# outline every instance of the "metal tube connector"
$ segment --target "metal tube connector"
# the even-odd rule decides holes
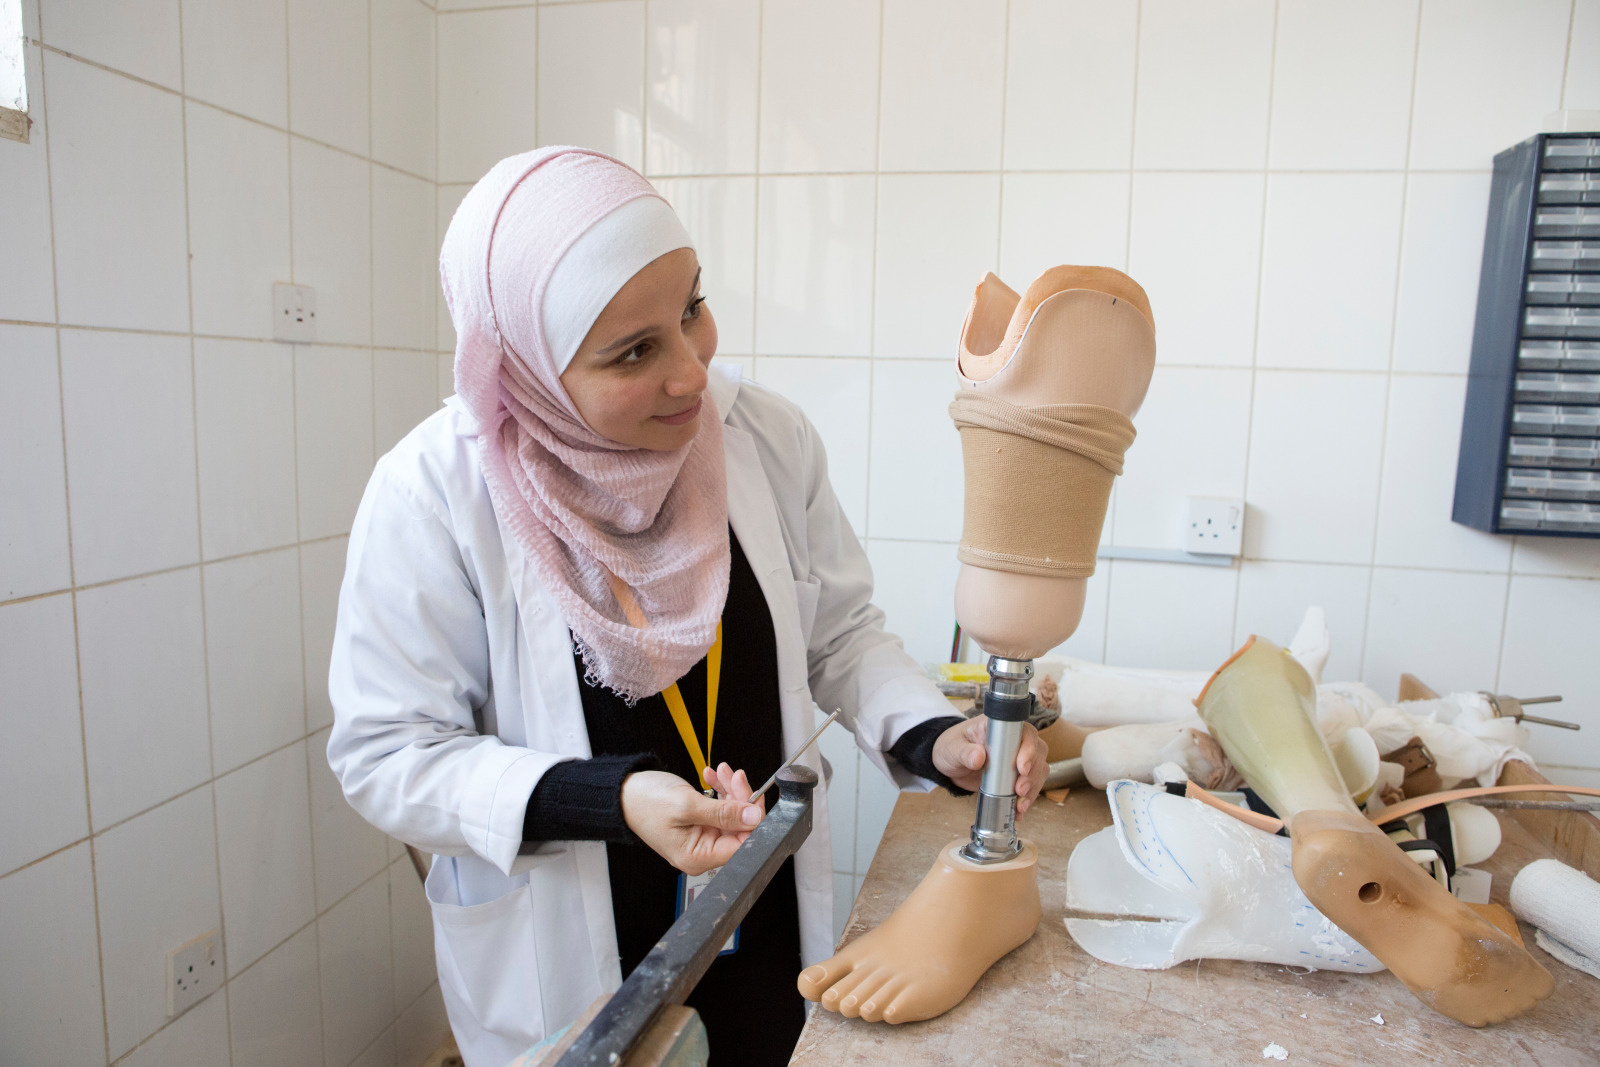
[[[1028,686],[1033,674],[1032,662],[991,656],[988,666],[990,678],[983,709],[988,718],[986,738],[986,759],[970,842],[960,850],[963,857],[975,863],[997,863],[1014,858],[1022,849],[1015,831],[1016,801],[1016,759],[1032,704]]]

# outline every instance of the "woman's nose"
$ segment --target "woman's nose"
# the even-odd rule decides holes
[[[666,393],[673,396],[688,396],[704,391],[708,381],[707,369],[694,345],[686,338],[680,337],[674,350],[671,371],[666,382]]]

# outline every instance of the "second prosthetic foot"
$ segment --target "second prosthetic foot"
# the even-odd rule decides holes
[[[1281,647],[1254,637],[1215,674],[1196,703],[1210,731],[1251,786],[1285,821],[1289,829],[1294,879],[1316,908],[1385,964],[1424,1004],[1470,1026],[1482,1026],[1520,1014],[1553,991],[1553,980],[1518,941],[1483,918],[1429,876],[1354,806],[1312,719],[1316,691],[1304,668]]]

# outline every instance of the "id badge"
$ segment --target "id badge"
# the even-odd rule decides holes
[[[716,868],[694,876],[689,876],[680,872],[678,882],[677,906],[675,912],[675,919],[682,916],[688,906],[711,882],[721,868]],[[737,927],[718,954],[719,957],[732,954],[738,950],[742,925]]]

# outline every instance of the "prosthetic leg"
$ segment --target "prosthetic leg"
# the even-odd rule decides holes
[[[985,763],[971,838],[945,846],[928,877],[883,925],[845,946],[835,957],[800,974],[801,995],[848,1016],[899,1023],[936,1017],[956,1005],[994,962],[1032,936],[1040,918],[1035,849],[1016,835],[1016,758],[1034,703],[1029,691],[1033,660],[1072,635],[1080,618],[1113,480],[1134,434],[1131,421],[1145,395],[1154,364],[1154,332],[1147,299],[1137,283],[1110,268],[1057,267],[1040,276],[1021,297],[990,273],[980,283],[963,329],[959,357],[962,387],[950,410],[962,437],[965,477],[964,526],[955,601],[961,627],[990,655]]]
[[[1254,636],[1212,678],[1196,702],[1208,729],[1252,787],[1289,827],[1294,879],[1316,908],[1380,960],[1425,1003],[1446,1016],[1476,1027],[1520,1014],[1553,990],[1553,979],[1515,939],[1477,914],[1424,872],[1354,806],[1313,717],[1317,691],[1305,669],[1282,648]]]

